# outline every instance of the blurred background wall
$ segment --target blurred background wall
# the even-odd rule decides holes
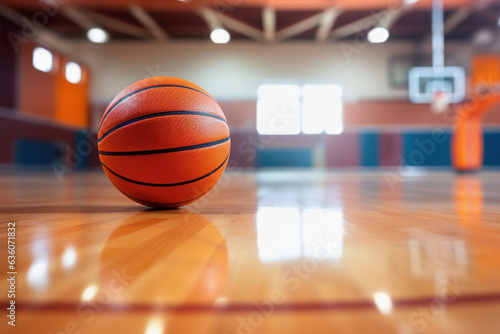
[[[450,167],[450,147],[451,130],[454,124],[453,113],[433,114],[428,105],[410,104],[404,73],[412,62],[428,63],[430,51],[425,44],[399,40],[378,45],[365,42],[345,41],[320,45],[304,41],[294,41],[273,45],[264,45],[248,41],[235,41],[225,45],[217,45],[207,41],[171,41],[166,43],[120,42],[93,44],[86,41],[67,41],[63,51],[38,40],[24,41],[16,51],[8,37],[9,32],[20,33],[21,28],[4,20],[0,20],[0,72],[2,77],[0,94],[1,146],[0,163],[6,165],[51,165],[55,161],[67,167],[89,168],[99,166],[95,144],[96,128],[107,105],[120,90],[137,80],[156,75],[176,76],[192,81],[210,92],[219,102],[227,117],[232,135],[231,165],[245,167],[392,167],[411,165],[429,167]],[[337,84],[343,90],[344,128],[340,135],[260,135],[256,129],[256,112],[257,90],[261,84]],[[500,156],[495,148],[500,144],[500,112],[496,110],[484,115],[485,138],[485,166],[500,166]],[[464,66],[468,71],[474,53],[468,41],[454,41],[446,43],[447,64]],[[53,53],[53,68],[48,74],[33,68],[33,51],[38,45]],[[76,84],[68,82],[63,74],[69,61],[81,65],[81,80]],[[418,145],[432,138],[434,130],[443,134],[442,141],[427,149]],[[412,161],[410,154],[416,150],[421,150],[426,158]]]

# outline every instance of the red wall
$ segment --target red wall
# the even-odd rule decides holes
[[[55,104],[54,95],[56,84],[56,78],[54,73],[45,73],[34,68],[32,64],[32,56],[35,45],[29,43],[21,45],[18,84],[17,109],[30,113],[53,118],[55,111]]]
[[[48,124],[44,125],[25,121],[20,119],[3,118],[0,114],[0,141],[1,145],[0,164],[10,164],[15,162],[15,146],[16,140],[20,138],[36,140],[47,142],[57,142],[62,143],[64,147],[71,147],[74,151],[75,141],[75,133],[73,130],[52,126]]]
[[[75,148],[76,139],[82,140],[79,132],[89,126],[90,120],[88,91],[90,74],[88,68],[76,61],[82,68],[82,81],[77,84],[70,83],[66,80],[64,71],[66,63],[71,60],[59,53],[49,49],[54,56],[54,63],[53,70],[49,73],[41,72],[33,67],[33,50],[37,46],[29,42],[20,44],[20,50],[14,50],[8,38],[9,33],[19,33],[20,28],[0,19],[0,108],[0,132],[0,164],[6,163],[10,164],[16,162],[16,143],[19,139],[48,143],[52,143],[65,149]],[[91,155],[90,160],[91,165],[95,164],[95,157]]]
[[[16,75],[17,59],[15,51],[8,37],[8,34],[13,31],[17,31],[18,29],[8,22],[0,21],[0,99],[0,106],[8,108],[14,108],[16,101],[15,97],[16,95],[16,83],[17,79]]]
[[[406,127],[421,126],[453,126],[453,105],[448,113],[444,114],[435,114],[431,112],[429,105],[422,104],[418,105],[402,100],[380,100],[372,101],[346,102],[344,106],[344,126],[347,132],[350,128],[369,127],[373,128],[385,126],[397,126],[396,130],[402,126]],[[255,131],[256,123],[256,101],[220,101],[219,103],[226,114],[230,128],[234,131]],[[500,106],[497,106],[483,117],[483,124],[488,125],[500,125]]]
[[[453,126],[453,116],[456,115],[454,106],[450,106],[450,110],[443,114],[435,114],[431,112],[429,104],[413,104],[408,101],[363,101],[354,103],[346,103],[344,115],[346,127],[353,126],[385,126],[389,125],[406,126],[410,127],[423,125],[428,126]],[[500,125],[500,106],[497,107],[485,116],[484,120],[484,124],[495,125]]]

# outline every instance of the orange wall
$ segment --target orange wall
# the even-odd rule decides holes
[[[89,98],[88,94],[89,82],[89,72],[87,68],[81,64],[79,64],[82,69],[82,78],[80,82],[76,84],[71,83],[66,80],[64,70],[66,65],[70,60],[64,57],[59,57],[59,67],[61,70],[57,72],[56,77],[55,104],[55,119],[63,123],[77,126],[86,127],[90,124],[89,107]]]

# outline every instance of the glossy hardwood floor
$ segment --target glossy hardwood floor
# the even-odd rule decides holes
[[[388,172],[369,173],[285,171],[254,173],[226,173],[216,188],[204,198],[182,209],[162,211],[147,209],[126,199],[112,186],[103,173],[77,173],[66,175],[60,180],[52,173],[5,173],[0,175],[0,252],[3,276],[7,276],[7,222],[16,222],[16,328],[7,325],[8,285],[4,278],[0,284],[1,333],[221,333],[454,333],[500,333],[500,173],[492,172],[460,176],[445,172],[400,174]]]

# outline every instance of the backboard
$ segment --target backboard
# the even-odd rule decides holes
[[[462,67],[454,66],[447,67],[414,67],[409,70],[409,98],[411,102],[419,104],[432,103],[434,95],[438,92],[446,93],[449,97],[449,103],[460,103],[464,101],[466,94],[466,86],[465,71]]]

